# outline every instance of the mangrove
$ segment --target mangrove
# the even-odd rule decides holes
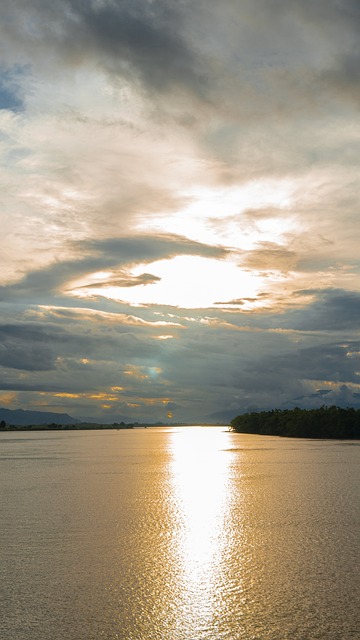
[[[343,408],[336,406],[323,406],[315,409],[303,409],[296,407],[292,409],[276,409],[264,411],[245,413],[234,418],[230,424],[230,429],[235,432],[242,433],[304,438],[347,439],[360,439],[360,409],[350,408]]]

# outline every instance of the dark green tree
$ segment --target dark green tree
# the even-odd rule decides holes
[[[234,432],[292,437],[341,439],[360,439],[360,410],[352,408],[345,409],[334,406],[323,406],[317,409],[301,409],[297,407],[293,409],[277,410],[246,413],[238,416],[231,421],[230,427]]]

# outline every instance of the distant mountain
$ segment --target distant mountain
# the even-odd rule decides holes
[[[0,421],[5,421],[7,425],[22,425],[20,426],[49,424],[53,423],[65,425],[70,424],[78,424],[80,421],[65,413],[44,412],[18,409],[20,410],[13,410],[2,408],[0,408]]]

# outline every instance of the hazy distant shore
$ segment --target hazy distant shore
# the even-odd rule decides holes
[[[123,425],[99,424],[87,424],[69,424],[63,425],[59,424],[49,425],[8,425],[4,427],[0,427],[0,431],[44,431],[85,430],[110,429],[114,430],[123,429],[132,429],[135,425]],[[144,425],[137,425],[135,426],[146,426]]]
[[[168,427],[191,426],[187,423],[174,423],[170,424],[158,422],[159,423],[138,423],[136,422],[127,424],[123,423],[106,424],[98,423],[88,423],[66,424],[65,425],[59,424],[29,425],[12,425],[0,426],[0,432],[37,431],[68,431],[91,430],[120,430],[161,427]],[[204,426],[228,426],[226,425],[201,425]]]

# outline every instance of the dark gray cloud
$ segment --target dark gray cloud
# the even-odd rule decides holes
[[[301,404],[306,407],[317,407],[325,404],[329,406],[333,405],[345,407],[360,407],[360,393],[353,390],[347,385],[344,384],[332,389],[319,389],[314,393],[294,399],[296,403]]]
[[[327,87],[335,97],[352,102],[358,107],[360,98],[360,46],[358,44],[357,51],[340,56],[333,67],[324,71],[319,77],[319,86]]]
[[[50,4],[43,0],[35,3],[17,2],[5,2],[1,10],[4,38],[15,44],[21,42],[25,51],[36,59],[44,48],[51,46],[54,53],[60,56],[62,63],[71,66],[83,65],[91,62],[104,67],[109,73],[133,79],[138,78],[144,86],[152,90],[159,91],[178,86],[189,89],[199,95],[208,82],[200,61],[202,56],[190,47],[183,33],[187,18],[187,3],[174,3],[162,0],[153,3],[146,0],[106,2],[83,2],[79,0],[67,0]]]
[[[129,74],[138,73],[143,84],[157,91],[169,88],[169,85],[189,86],[196,94],[206,83],[206,77],[198,63],[198,57],[189,47],[181,33],[184,21],[181,10],[182,3],[172,3],[161,1],[150,3],[144,0],[134,3],[123,1],[100,4],[94,12],[89,5],[73,0],[71,7],[72,12],[78,19],[78,39],[82,40],[81,45],[88,44],[89,48],[96,50],[105,66],[111,72]]]
[[[77,415],[91,415],[91,407],[98,412],[103,393],[109,416],[117,411],[138,419],[160,418],[165,410],[173,410],[175,419],[183,420],[206,416],[212,412],[227,410],[235,415],[241,411],[267,407],[299,405],[317,406],[337,398],[345,403],[345,397],[338,389],[346,384],[355,403],[358,384],[360,341],[355,337],[335,340],[333,333],[276,329],[267,328],[277,322],[277,327],[288,322],[291,311],[280,316],[217,310],[198,311],[153,307],[138,310],[139,317],[113,314],[93,309],[39,309],[37,322],[19,322],[0,326],[1,343],[6,345],[7,350],[1,361],[6,377],[2,376],[2,389],[25,393],[37,391],[48,394],[49,406],[53,406],[58,392],[66,395],[60,397],[59,404]],[[26,382],[16,375],[17,368],[34,372]],[[21,344],[22,360],[16,350],[11,354],[12,346]],[[51,367],[51,381],[46,373],[45,366]],[[157,339],[163,335],[172,334],[172,339]],[[305,314],[311,309],[313,302],[302,310]],[[40,354],[38,360],[31,358],[36,353]],[[147,314],[153,321],[144,321]]]
[[[359,327],[360,297],[359,292],[342,289],[310,289],[295,291],[290,297],[287,293],[283,294],[260,293],[254,298],[245,297],[216,303],[216,304],[239,306],[237,310],[227,309],[226,314],[227,320],[235,325],[239,324],[264,329],[304,332],[322,332],[326,335],[333,332],[341,334],[349,331],[348,335],[352,335],[357,332]],[[248,301],[262,303],[262,307],[256,312],[241,309]]]
[[[28,344],[24,339],[16,341],[8,340],[0,344],[0,366],[29,371],[49,371],[54,369],[54,356],[51,348],[44,345],[36,345]]]
[[[48,371],[54,369],[55,358],[53,350],[48,342],[48,337],[42,328],[38,326],[26,326],[20,325],[4,325],[0,326],[0,365],[7,368],[24,370],[29,371]]]
[[[356,291],[349,291],[337,289],[311,290],[300,291],[295,295],[302,296],[306,295],[314,298],[314,301],[303,308],[292,311],[284,318],[285,322],[281,322],[281,326],[294,328],[298,330],[314,331],[318,330],[327,331],[335,331],[358,330],[359,326],[360,308],[360,293]]]
[[[60,289],[73,280],[104,269],[118,269],[122,266],[133,267],[139,263],[148,263],[158,260],[183,255],[223,258],[227,255],[227,249],[219,246],[213,246],[193,241],[183,237],[169,234],[163,234],[156,236],[137,236],[96,240],[95,239],[77,243],[76,248],[81,258],[77,259],[58,261],[38,270],[29,273],[20,281],[10,285],[0,287],[0,300],[6,300],[18,298],[30,300],[36,297],[37,301],[45,301],[50,294],[60,293]],[[134,282],[129,274],[122,273],[122,281],[128,286],[134,286],[138,284],[147,284],[155,281],[157,277],[144,274],[140,278],[141,282]]]
[[[50,4],[42,0],[35,3],[8,0],[2,3],[1,13],[3,42],[40,62],[43,51],[51,47],[53,53],[64,65],[79,66],[92,62],[102,66],[111,74],[140,80],[144,87],[158,93],[178,86],[198,96],[215,98],[220,104],[220,93],[225,104],[230,104],[234,83],[246,99],[238,105],[239,113],[248,108],[251,95],[244,70],[254,72],[258,76],[257,91],[268,95],[271,104],[273,99],[268,90],[272,83],[281,85],[284,78],[284,57],[292,75],[287,81],[289,89],[297,78],[304,90],[304,62],[324,73],[332,68],[342,69],[341,77],[353,84],[355,67],[347,57],[351,51],[353,56],[357,41],[356,31],[359,20],[358,4],[349,0],[335,3],[294,0],[289,2],[260,0],[256,2],[227,0],[221,3],[221,9],[214,1],[193,3],[185,1],[175,3],[168,0],[149,1],[83,2],[79,0],[66,0]],[[278,108],[287,107],[279,95]]]
[[[359,364],[359,356],[353,358],[349,357],[349,353],[359,353],[360,341],[349,341],[346,343],[332,343],[317,345],[309,348],[299,349],[294,352],[282,355],[275,355],[270,359],[263,360],[264,369],[272,370],[275,377],[280,377],[285,380],[288,377],[305,380],[324,381],[336,383],[349,383],[360,384],[360,378],[357,372]],[[262,368],[260,365],[260,372]]]
[[[154,340],[150,341],[146,339],[146,325],[137,326],[131,321],[107,323],[99,321],[97,325],[78,314],[76,321],[63,323],[55,315],[52,322],[40,322],[36,323],[20,322],[14,324],[0,325],[0,365],[7,369],[18,369],[37,372],[52,370],[52,379],[57,381],[61,389],[71,390],[72,386],[77,390],[87,384],[95,388],[103,382],[102,367],[111,378],[116,370],[121,378],[121,370],[125,369],[129,360],[133,363],[149,361],[158,356],[159,345]],[[90,356],[94,364],[83,364]],[[40,389],[47,381],[39,379]],[[80,373],[82,377],[74,380]],[[33,381],[29,380],[30,388]]]
[[[205,257],[211,257],[222,258],[227,255],[227,249],[221,246],[213,246],[191,240],[185,237],[179,236],[172,234],[161,234],[157,235],[141,235],[106,239],[102,240],[90,240],[81,244],[81,248],[84,252],[88,249],[100,255],[108,256],[113,260],[118,260],[120,262],[133,264],[137,262],[150,262],[161,259],[173,257],[177,255],[197,255]]]

